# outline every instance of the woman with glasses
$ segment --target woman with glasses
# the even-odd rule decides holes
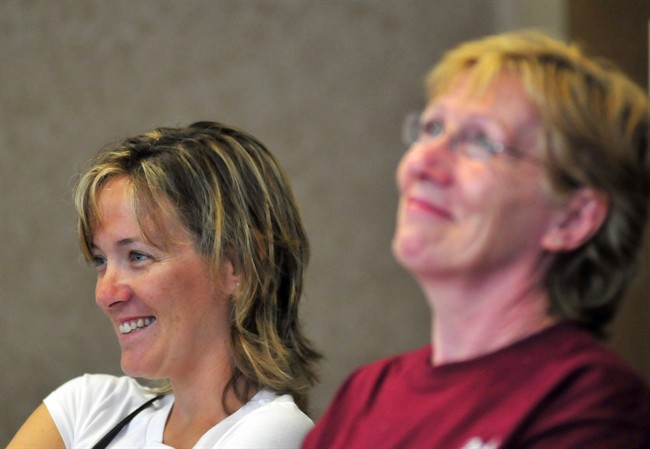
[[[615,448],[640,449],[650,448],[650,390],[642,378],[600,343],[637,266],[648,214],[650,188],[649,115],[646,93],[616,70],[586,57],[579,49],[534,32],[518,32],[466,43],[446,54],[427,78],[428,102],[423,111],[408,118],[404,130],[409,146],[396,171],[400,198],[392,247],[395,258],[417,280],[432,311],[431,343],[423,348],[376,362],[355,371],[343,385],[325,414],[305,440],[304,449],[328,448],[553,449]]]
[[[315,364],[319,356],[300,330],[298,308],[309,251],[308,241],[294,197],[282,169],[261,142],[244,132],[216,122],[199,122],[183,128],[159,128],[103,149],[79,177],[75,198],[82,252],[97,271],[96,302],[112,323],[121,349],[121,368],[128,376],[86,375],[73,379],[50,394],[23,426],[9,445],[10,449],[101,448],[297,448],[313,423],[305,413],[309,388],[316,382]],[[156,388],[143,388],[135,377],[162,381]]]

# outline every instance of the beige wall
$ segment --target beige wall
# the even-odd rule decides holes
[[[307,332],[325,354],[321,385],[314,391],[313,412],[318,416],[347,372],[366,361],[426,343],[429,335],[429,315],[417,287],[394,263],[389,250],[395,206],[394,169],[401,154],[400,123],[405,113],[421,106],[421,77],[443,50],[460,41],[513,26],[526,25],[527,15],[516,10],[522,4],[511,0],[389,1],[132,1],[43,1],[1,0],[0,5],[0,137],[1,202],[0,302],[0,442],[2,446],[43,397],[64,381],[85,372],[119,373],[119,354],[112,330],[93,302],[94,273],[78,256],[70,194],[72,179],[80,163],[109,141],[156,126],[184,124],[199,119],[221,120],[247,129],[265,141],[288,171],[301,206],[314,249],[303,311]],[[562,34],[562,25],[553,20],[550,27]],[[562,2],[548,1],[549,9]]]

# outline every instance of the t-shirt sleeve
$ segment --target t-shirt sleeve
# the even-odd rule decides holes
[[[118,377],[100,374],[86,374],[65,383],[48,395],[43,401],[55,424],[64,442],[66,447],[77,447],[90,441],[95,441],[109,430],[115,423],[116,417],[125,416],[137,405],[147,399],[135,380],[127,377]]]
[[[77,411],[80,409],[80,405],[83,401],[83,396],[82,391],[84,383],[83,377],[78,377],[65,383],[48,395],[43,401],[55,424],[66,446],[71,448],[75,432],[75,428],[79,425],[77,419],[78,415]]]

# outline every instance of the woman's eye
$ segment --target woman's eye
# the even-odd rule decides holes
[[[439,120],[433,119],[435,120],[430,120],[422,124],[421,133],[431,137],[436,137],[441,135],[444,131],[444,127],[443,123]]]
[[[130,253],[130,260],[134,262],[141,262],[145,261],[149,259],[149,255],[139,252],[134,251]]]
[[[484,131],[480,130],[467,130],[463,132],[463,136],[462,140],[469,142],[475,145],[480,146],[487,150],[492,150],[493,141]]]
[[[99,268],[105,265],[106,264],[106,260],[104,257],[96,255],[94,255],[93,257],[92,255],[91,263],[95,268]]]

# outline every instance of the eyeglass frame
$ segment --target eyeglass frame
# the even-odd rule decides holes
[[[516,159],[525,160],[538,165],[543,165],[544,161],[540,158],[529,154],[517,148],[507,145],[502,142],[492,139],[486,136],[482,136],[479,143],[478,135],[473,135],[466,130],[461,130],[448,136],[450,149],[455,153],[460,154],[470,159],[480,161],[488,161],[500,154],[506,154]],[[418,111],[407,114],[403,121],[402,130],[402,137],[403,143],[409,147],[421,141],[425,138],[434,140],[443,138],[446,134],[443,126],[440,134],[435,134],[431,131],[427,131],[426,126],[438,121],[432,120],[422,123],[422,117],[423,113]],[[486,157],[482,158],[473,156],[466,152],[457,152],[458,145],[464,143],[473,143],[483,151],[484,150]]]

